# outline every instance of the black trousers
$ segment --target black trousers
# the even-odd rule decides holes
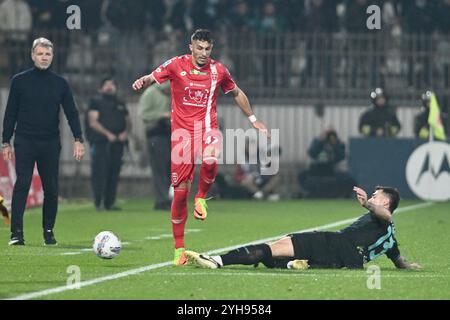
[[[91,150],[91,180],[94,196],[94,200],[95,206],[99,208],[103,206],[106,209],[110,209],[115,202],[119,177],[122,164],[122,160],[124,149],[124,144],[119,142],[112,143],[104,141],[106,142],[95,142],[91,143],[90,152]]]
[[[51,230],[54,228],[58,206],[58,185],[59,161],[61,146],[59,137],[48,140],[41,140],[26,137],[16,136],[14,142],[16,165],[16,171],[17,179],[14,186],[12,202],[11,233],[23,232],[23,216],[30,187],[35,163],[37,167],[42,183],[44,194],[42,227],[46,230]]]
[[[171,152],[171,142],[170,134],[164,135],[152,135],[147,133],[147,139],[149,156],[149,160],[152,172],[154,192],[155,192],[155,207],[165,205],[171,202],[168,197],[168,191],[171,183],[170,178]]]

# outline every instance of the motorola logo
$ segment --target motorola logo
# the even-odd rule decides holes
[[[424,144],[419,147],[410,155],[406,168],[406,179],[409,186],[416,196],[424,200],[428,200],[445,201],[450,199],[450,144],[442,142],[432,142]]]

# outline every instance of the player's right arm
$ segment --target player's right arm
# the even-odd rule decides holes
[[[141,89],[149,86],[156,82],[152,74],[148,74],[150,75],[145,75],[134,82],[132,86],[135,91],[137,91]]]
[[[149,86],[156,82],[160,84],[168,80],[171,80],[176,69],[174,69],[178,59],[176,57],[168,60],[152,72],[151,74],[143,76],[135,81],[132,86],[136,91]]]

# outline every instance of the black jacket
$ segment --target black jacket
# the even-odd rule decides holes
[[[60,76],[49,70],[41,70],[34,67],[18,74],[13,77],[3,123],[3,143],[9,143],[15,130],[16,135],[30,137],[34,137],[40,139],[51,139],[59,136],[59,117],[61,104],[73,134],[74,138],[82,138],[81,128],[78,111],[75,104],[71,90],[66,80]]]

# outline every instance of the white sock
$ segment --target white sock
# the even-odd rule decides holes
[[[211,256],[211,258],[217,262],[222,268],[223,266],[223,264],[221,256],[217,255],[215,256]]]

